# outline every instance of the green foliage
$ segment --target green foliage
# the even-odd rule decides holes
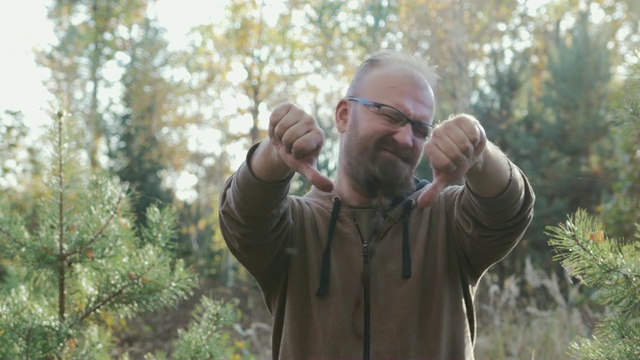
[[[550,237],[549,244],[554,247],[557,253],[555,257],[570,273],[596,292],[596,299],[609,308],[604,318],[597,324],[593,338],[579,338],[571,344],[571,353],[582,359],[628,359],[640,357],[640,271],[640,229],[637,205],[640,194],[634,182],[639,179],[637,169],[639,116],[640,65],[636,64],[631,66],[626,85],[627,94],[624,98],[625,108],[621,115],[617,132],[618,142],[616,165],[619,174],[614,189],[615,193],[605,208],[603,220],[590,216],[583,208],[570,216],[565,223],[555,227],[547,227],[547,233]],[[611,232],[623,235],[617,238],[611,237],[605,229],[604,220]]]
[[[19,156],[20,150],[24,150],[24,140],[28,132],[28,128],[24,125],[23,116],[20,112],[7,111],[0,115],[0,139],[3,139],[0,143],[0,189],[5,188],[8,174],[13,174],[15,177],[16,168],[18,164],[16,160]]]
[[[635,231],[634,224],[640,223],[640,206],[637,205],[640,198],[640,156],[638,152],[640,148],[640,63],[637,62],[628,66],[628,76],[625,83],[624,92],[620,97],[622,101],[622,107],[618,117],[618,125],[615,130],[616,140],[616,152],[612,160],[614,164],[614,171],[617,175],[613,188],[614,194],[612,198],[604,204],[603,216],[605,224],[612,234],[619,237],[630,239]],[[640,53],[636,53],[638,57]]]
[[[115,170],[121,181],[127,183],[136,194],[137,200],[134,205],[137,224],[145,224],[145,210],[154,203],[172,203],[172,193],[163,187],[161,175],[170,165],[171,151],[175,152],[159,135],[161,128],[167,124],[166,108],[169,104],[167,99],[172,86],[160,75],[167,62],[167,42],[161,37],[162,33],[156,24],[147,18],[140,26],[131,26],[130,31],[132,35],[126,53],[130,60],[126,67],[121,80],[125,87],[122,102],[124,106],[114,129],[118,139],[111,154]]]
[[[109,107],[112,106],[109,91],[114,82],[106,76],[108,65],[118,59],[119,52],[129,43],[130,33],[124,30],[140,21],[147,9],[147,0],[112,1],[98,0],[58,0],[52,1],[47,15],[54,25],[54,32],[58,40],[56,44],[38,53],[38,62],[52,71],[52,78],[47,81],[47,85],[62,103],[64,107],[81,121],[87,131],[83,132],[81,140],[88,153],[92,168],[97,168],[100,164],[101,147],[108,143],[105,138],[108,133]]]
[[[233,339],[232,335],[235,331],[233,327],[239,319],[241,314],[237,308],[237,302],[229,302],[215,301],[208,297],[203,297],[193,315],[193,319],[188,328],[178,330],[178,338],[174,343],[173,359],[178,360],[203,359],[225,359],[246,360],[254,358],[247,350],[244,342]],[[157,360],[166,359],[166,354],[162,352],[146,355],[145,360]]]
[[[629,243],[609,238],[600,221],[590,216],[583,210],[579,210],[562,225],[547,228],[547,233],[550,237],[549,243],[557,252],[555,259],[560,261],[570,274],[578,278],[584,284],[596,290],[597,299],[603,304],[607,305],[609,310],[604,320],[599,323],[593,339],[580,339],[572,344],[572,352],[582,359],[631,359],[640,357],[640,286],[640,242]],[[640,239],[640,226],[637,226],[636,238]]]
[[[39,152],[37,146],[27,139],[30,133],[25,123],[24,116],[21,112],[9,111],[0,114],[0,196],[12,210],[23,214],[28,226],[32,225],[31,219],[34,209],[38,202],[40,195],[41,186],[39,185],[40,175],[43,166],[38,157]],[[4,271],[0,270],[0,280]]]
[[[594,212],[609,193],[612,172],[608,171],[613,144],[610,134],[610,121],[611,51],[607,49],[608,33],[605,25],[589,23],[588,14],[583,12],[571,28],[563,30],[557,25],[553,33],[548,35],[548,60],[543,77],[529,83],[523,94],[527,96],[524,109],[518,111],[506,109],[513,112],[515,119],[509,121],[500,136],[514,162],[524,171],[536,192],[535,216],[526,238],[522,245],[536,252],[536,262],[552,264],[544,231],[546,225],[558,223],[569,213],[580,207]],[[515,79],[517,84],[518,75],[512,74]]]
[[[111,345],[100,317],[106,314],[121,317],[129,317],[165,306],[175,304],[187,296],[196,284],[194,275],[187,270],[182,260],[175,258],[172,240],[175,236],[176,215],[168,208],[150,207],[147,212],[147,225],[138,229],[134,225],[126,192],[118,182],[103,174],[92,172],[82,160],[84,154],[79,143],[78,123],[58,112],[46,137],[46,144],[50,147],[49,172],[44,176],[48,191],[37,211],[37,226],[32,230],[27,228],[21,216],[3,205],[0,214],[0,238],[6,249],[2,255],[9,265],[11,279],[4,284],[0,306],[0,358],[56,358],[67,359],[108,358]]]

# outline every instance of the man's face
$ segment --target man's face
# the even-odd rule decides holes
[[[414,189],[413,178],[417,166],[422,156],[422,151],[426,140],[418,132],[414,132],[410,123],[399,126],[388,116],[397,116],[397,112],[385,107],[378,109],[373,106],[367,106],[355,101],[349,101],[349,122],[343,134],[342,144],[344,171],[353,187],[364,196],[392,198],[404,194]],[[354,97],[378,103],[389,105],[399,110],[411,119],[431,123],[433,119],[435,102],[431,88],[423,77],[413,69],[393,65],[376,69],[367,75],[354,90]]]

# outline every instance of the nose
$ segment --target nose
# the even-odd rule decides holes
[[[415,137],[414,137],[412,129],[411,124],[408,123],[396,129],[396,131],[393,136],[393,137],[397,144],[403,147],[410,148],[414,146]]]

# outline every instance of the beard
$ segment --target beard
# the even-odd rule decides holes
[[[391,136],[384,137],[373,143],[362,137],[353,136],[345,147],[346,172],[354,187],[359,190],[362,194],[375,199],[380,202],[388,202],[400,196],[404,196],[416,188],[413,179],[420,157],[415,154],[413,150],[398,146]]]

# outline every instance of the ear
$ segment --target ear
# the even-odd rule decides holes
[[[348,100],[342,99],[336,104],[335,117],[335,121],[337,129],[341,133],[345,133],[349,120],[349,111]]]

